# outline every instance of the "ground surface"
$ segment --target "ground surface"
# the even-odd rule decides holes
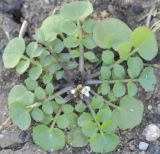
[[[9,12],[9,14],[0,13],[0,125],[7,117],[8,112],[7,107],[7,95],[10,89],[17,83],[21,82],[23,77],[17,76],[14,71],[9,71],[4,69],[1,58],[3,51],[3,49],[8,40],[17,35],[21,24],[21,20],[27,19],[29,23],[29,29],[28,27],[26,38],[31,41],[35,29],[40,26],[41,21],[45,18],[50,14],[51,14],[55,7],[59,6],[63,2],[67,0],[26,0],[22,7],[21,5],[17,17],[13,12]],[[117,150],[110,154],[160,154],[160,140],[155,141],[150,143],[146,141],[143,135],[143,131],[145,127],[149,124],[153,123],[160,126],[160,70],[156,70],[157,77],[158,81],[155,91],[152,93],[147,93],[141,92],[139,96],[143,101],[145,106],[145,111],[143,121],[140,125],[132,130],[129,130],[124,132],[120,132],[121,138],[122,141]],[[145,24],[147,15],[151,8],[150,0],[92,0],[92,2],[96,11],[92,16],[99,18],[104,18],[110,16],[118,18],[122,20],[128,24],[132,28]],[[11,125],[10,127],[2,131],[0,135],[0,154],[50,154],[43,151],[33,144],[30,136],[30,132],[21,132]],[[75,149],[67,146],[65,149],[59,152],[55,152],[54,154],[83,154],[92,153],[88,147],[84,148]],[[149,143],[149,148],[144,152],[138,149],[138,145],[140,141],[142,141]],[[5,9],[1,6],[7,2],[10,6],[13,0],[0,0],[0,12]],[[151,25],[160,19],[160,13],[158,13],[151,19]],[[154,63],[160,63],[160,54],[151,62]],[[160,11],[160,5],[157,4],[157,11]],[[160,41],[160,35],[157,31],[157,37]],[[152,105],[152,109],[148,110],[148,105]],[[22,1],[20,0],[17,2],[19,3]]]

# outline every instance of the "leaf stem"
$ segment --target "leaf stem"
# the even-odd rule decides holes
[[[26,105],[26,109],[32,109],[38,107],[42,105],[42,103],[38,102],[35,103],[31,105],[27,106]]]
[[[77,24],[79,32],[79,39],[80,43],[79,48],[80,52],[79,63],[79,71],[81,72],[82,78],[83,79],[85,75],[84,66],[84,48],[82,42],[83,37],[82,39],[82,33],[81,24],[79,20],[78,19]]]
[[[107,100],[103,97],[103,98],[105,102],[106,103],[110,106],[117,109],[119,109],[121,108]],[[94,95],[99,96],[101,95],[99,95],[93,90],[91,90],[91,93]]]
[[[88,108],[91,113],[92,117],[93,117],[95,122],[96,122],[98,128],[101,134],[103,135],[103,130],[102,132],[101,127],[99,123],[96,118],[96,114],[94,110],[90,104],[90,100],[87,98],[83,100],[86,102]]]
[[[117,80],[90,80],[86,81],[86,84],[89,85],[99,84],[106,83],[113,84],[117,82],[121,82],[126,83],[130,81],[134,82],[138,82],[140,80],[138,79],[121,79]]]

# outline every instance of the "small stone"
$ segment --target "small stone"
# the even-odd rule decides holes
[[[147,141],[153,141],[157,140],[160,136],[160,130],[158,126],[154,124],[149,124],[151,125],[148,125],[145,129],[143,133],[146,138]]]
[[[144,142],[140,142],[139,145],[139,149],[145,151],[146,151],[149,145],[148,143]]]
[[[152,110],[152,105],[148,105],[148,110]]]

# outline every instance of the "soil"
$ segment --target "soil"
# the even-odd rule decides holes
[[[22,82],[22,77],[18,76],[14,71],[4,69],[1,58],[2,56],[4,46],[7,44],[8,40],[19,34],[18,33],[22,22],[25,18],[29,23],[26,35],[25,36],[27,40],[32,40],[35,29],[40,26],[40,24],[48,15],[52,14],[53,10],[58,7],[64,2],[68,1],[70,0],[23,0],[1,0],[0,3],[0,125],[8,117],[7,100],[7,96],[10,89],[16,84]],[[144,102],[145,110],[142,123],[134,129],[125,131],[119,132],[121,137],[121,143],[115,151],[110,154],[160,154],[160,140],[155,141],[151,142],[146,141],[143,132],[144,128],[149,124],[153,123],[160,126],[160,74],[159,69],[155,70],[157,77],[157,84],[154,92],[150,93],[141,92],[139,95],[140,99]],[[149,12],[151,8],[151,2],[154,0],[91,0],[94,6],[95,12],[93,15],[96,18],[105,18],[109,16],[119,18],[125,22],[133,29],[138,26],[146,24],[147,17]],[[20,132],[15,126],[11,125],[0,133],[0,154],[50,154],[42,150],[32,142],[30,135],[30,131],[26,132]],[[93,154],[88,147],[75,149],[67,145],[64,150],[58,152],[54,152],[54,154]],[[157,4],[156,7],[157,12],[155,12],[150,24],[152,25],[160,19],[160,4]],[[138,149],[138,145],[140,141],[143,141],[149,143],[149,148],[144,152]],[[160,63],[160,53],[151,63]],[[160,33],[156,31],[157,38],[160,45]],[[148,105],[152,105],[152,109],[148,110]],[[7,10],[8,7],[13,9]]]

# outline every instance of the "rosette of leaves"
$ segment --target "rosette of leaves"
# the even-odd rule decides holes
[[[118,128],[123,130],[130,129],[141,123],[143,111],[143,103],[135,97],[138,92],[138,86],[140,86],[146,91],[153,91],[156,81],[153,68],[145,66],[144,61],[150,61],[157,55],[157,42],[154,33],[148,28],[144,26],[139,27],[132,31],[126,24],[119,20],[114,18],[108,18],[102,21],[97,21],[89,17],[93,11],[92,3],[86,1],[76,1],[62,5],[58,14],[50,16],[43,21],[42,25],[36,32],[35,37],[35,41],[26,44],[23,38],[17,37],[10,41],[4,50],[3,59],[4,66],[11,69],[15,68],[18,74],[25,74],[26,78],[23,84],[17,85],[11,89],[8,98],[9,114],[14,124],[18,126],[21,130],[26,130],[32,128],[32,134],[34,142],[46,151],[54,151],[62,149],[67,143],[74,147],[83,147],[89,144],[92,151],[99,153],[107,153],[113,151],[120,142],[120,138],[116,133]],[[81,97],[77,96],[75,97],[69,92],[80,84],[83,86],[90,86],[89,98],[85,96]]]

